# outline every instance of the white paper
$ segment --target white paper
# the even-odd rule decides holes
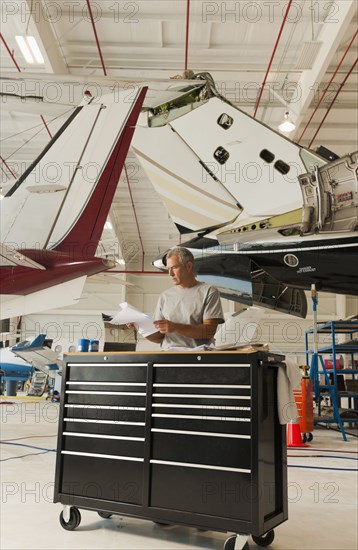
[[[112,324],[123,324],[134,323],[138,326],[138,331],[144,338],[158,331],[154,326],[152,317],[140,311],[126,302],[119,304],[121,309],[113,318],[110,322]]]
[[[209,345],[204,344],[199,346],[193,347],[175,346],[171,346],[167,349],[164,351],[210,351],[216,349],[210,345]]]

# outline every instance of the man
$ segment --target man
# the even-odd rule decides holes
[[[222,307],[218,290],[210,285],[196,280],[194,269],[194,257],[188,249],[181,247],[177,247],[170,250],[167,256],[167,268],[174,286],[161,294],[158,301],[154,317],[154,325],[159,331],[148,336],[147,339],[156,343],[160,343],[163,349],[174,347],[192,348],[213,342],[213,338],[219,324],[224,323]]]

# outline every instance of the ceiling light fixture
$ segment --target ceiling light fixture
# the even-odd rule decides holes
[[[39,46],[34,36],[27,36],[26,39],[32,53],[34,57],[36,62],[39,64],[44,64],[44,59],[39,47]]]
[[[289,112],[287,110],[284,115],[284,120],[278,127],[281,132],[288,133],[292,132],[296,127],[296,126],[289,116]]]
[[[34,59],[31,53],[28,45],[23,36],[15,36],[15,38],[21,51],[21,52],[27,63],[32,64],[34,63]]]
[[[28,36],[24,37],[24,36],[19,35],[14,37],[15,38],[20,49],[22,54],[24,57],[27,63],[32,64],[36,63],[40,64],[44,64],[44,59],[36,40],[36,38],[32,36]]]

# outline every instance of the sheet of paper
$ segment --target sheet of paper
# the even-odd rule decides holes
[[[119,304],[121,309],[112,319],[109,323],[116,324],[120,324],[135,323],[138,328],[138,332],[144,337],[146,337],[158,331],[154,326],[152,317],[140,311],[126,302]]]

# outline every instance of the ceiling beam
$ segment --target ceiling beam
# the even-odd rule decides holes
[[[298,88],[301,92],[301,96],[294,106],[296,117],[295,121],[296,125],[296,135],[299,125],[301,124],[306,113],[309,108],[318,87],[322,81],[328,68],[331,63],[342,40],[356,12],[356,0],[336,0],[337,9],[335,22],[326,22],[323,26],[321,32],[317,38],[322,44],[315,61],[312,69],[303,71],[298,83]],[[295,138],[292,134],[291,139]]]
[[[51,73],[66,74],[69,72],[68,68],[65,63],[50,22],[43,15],[43,4],[41,0],[25,0],[28,7],[29,14],[31,14],[29,22],[27,34],[31,33],[36,39],[40,46],[41,51],[45,60],[46,71]]]

